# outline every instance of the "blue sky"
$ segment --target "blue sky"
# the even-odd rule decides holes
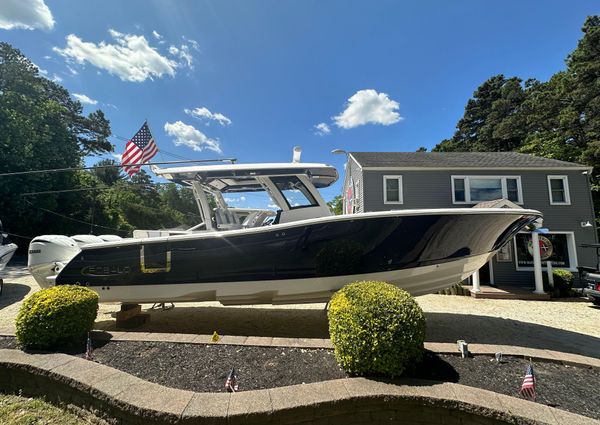
[[[466,102],[478,85],[495,73],[544,80],[564,67],[564,58],[575,48],[585,16],[600,12],[596,1],[375,1],[226,1],[106,0],[99,2],[67,0],[4,0],[0,12],[0,39],[17,47],[45,72],[73,93],[85,96],[97,104],[84,104],[86,112],[100,107],[110,120],[114,134],[130,138],[147,118],[160,149],[190,159],[236,157],[241,162],[289,162],[295,144],[303,147],[303,161],[332,163],[342,175],[344,157],[329,154],[335,148],[359,151],[414,151],[420,146],[431,147],[452,134]],[[341,192],[339,183],[322,192],[327,200]],[[125,142],[113,137],[117,154],[122,152]],[[174,160],[171,156],[159,153],[155,160]]]

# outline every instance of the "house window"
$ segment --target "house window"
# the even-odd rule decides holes
[[[383,176],[384,204],[402,204],[403,202],[402,176]]]
[[[573,232],[549,232],[539,235],[539,245],[542,268],[546,268],[547,261],[550,261],[553,267],[564,268],[573,271],[577,271],[577,262],[575,238]],[[525,270],[533,270],[533,250],[531,233],[518,233],[515,238],[515,251],[516,269],[520,271]]]
[[[550,204],[553,205],[570,205],[570,197],[568,183],[568,176],[548,176],[548,185]]]
[[[506,199],[519,204],[523,203],[522,196],[520,176],[452,176],[453,204],[471,204],[499,199]]]

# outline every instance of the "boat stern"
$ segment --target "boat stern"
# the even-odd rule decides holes
[[[40,287],[45,288],[53,286],[56,275],[61,271],[72,258],[80,252],[80,248],[75,240],[67,236],[59,235],[43,235],[35,238],[30,242],[28,253],[28,269]]]

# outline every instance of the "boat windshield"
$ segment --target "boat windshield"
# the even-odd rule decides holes
[[[223,199],[228,208],[264,209],[268,209],[275,210],[280,209],[266,191],[257,191],[247,192],[237,192],[223,193]]]
[[[284,197],[290,209],[317,206],[318,203],[308,189],[297,176],[279,176],[275,177],[271,177],[271,181],[275,184]]]

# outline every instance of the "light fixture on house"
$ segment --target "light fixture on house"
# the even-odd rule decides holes
[[[331,151],[331,154],[346,154],[347,156],[348,152],[345,150],[341,149],[335,149]]]
[[[580,224],[582,228],[588,228],[593,227],[592,223],[588,220],[586,221],[581,221]]]

